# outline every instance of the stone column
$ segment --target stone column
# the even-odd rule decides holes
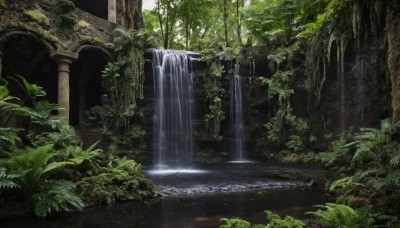
[[[116,16],[117,18],[116,11],[116,0],[108,0],[108,21],[115,23],[116,23]]]
[[[52,59],[58,64],[58,103],[61,109],[58,112],[58,116],[64,119],[68,124],[69,122],[70,97],[70,93],[69,76],[70,71],[69,69],[72,62],[78,59],[78,54],[67,51],[62,50],[58,50],[50,54]]]

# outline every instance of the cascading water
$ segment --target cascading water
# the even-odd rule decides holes
[[[244,82],[244,78],[240,76],[239,65],[235,65],[234,75],[230,80],[230,88],[231,92],[230,103],[231,127],[233,134],[233,162],[246,162],[245,153],[244,143],[245,137],[243,117],[243,104]]]
[[[342,37],[338,42],[337,45],[337,79],[339,87],[340,95],[340,128],[342,131],[345,130],[346,110],[346,100],[347,102],[345,91],[346,83],[345,83],[344,54],[345,49],[344,40]]]
[[[155,105],[155,113],[153,119],[153,123],[155,164],[157,165],[159,170],[182,170],[191,168],[191,164],[193,151],[192,128],[193,104],[194,100],[193,95],[193,75],[191,69],[191,62],[192,58],[183,51],[165,50],[153,50],[153,72]]]

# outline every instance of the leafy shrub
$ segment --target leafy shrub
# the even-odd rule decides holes
[[[332,228],[341,227],[363,228],[374,227],[373,225],[375,221],[370,214],[368,208],[356,210],[348,206],[339,204],[328,203],[323,206],[317,206],[321,208],[314,212],[310,212],[306,213],[316,216],[318,223],[327,228],[332,227]]]
[[[14,186],[14,191],[21,191],[28,209],[40,217],[45,217],[51,213],[60,211],[81,210],[84,204],[74,192],[75,185],[71,182],[52,179],[62,167],[73,164],[70,162],[49,162],[56,154],[51,144],[33,149],[27,149],[23,151],[13,153],[9,158],[0,160],[0,165],[4,167],[2,182],[3,189],[6,187]],[[8,173],[14,173],[11,177]],[[9,184],[3,184],[8,180]]]
[[[223,218],[222,217],[221,222],[224,222],[224,224],[220,225],[220,228],[251,228],[252,226],[250,222],[237,218],[227,219],[228,218]]]
[[[82,178],[81,180],[77,182],[78,190],[79,195],[83,197],[88,204],[110,204],[120,200],[141,200],[152,197],[154,194],[154,184],[142,176],[141,171],[141,165],[132,160],[124,158],[115,158],[117,159],[112,159],[106,167],[101,168],[101,172],[97,175]]]
[[[220,224],[220,228],[302,228],[304,224],[303,223],[302,221],[295,219],[291,216],[287,216],[283,219],[278,215],[274,213],[271,211],[265,211],[268,222],[266,225],[256,224],[252,224],[249,222],[238,218],[234,218],[230,219],[222,218],[221,221],[225,223],[221,225]]]

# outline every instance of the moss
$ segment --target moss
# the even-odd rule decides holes
[[[102,39],[98,37],[89,36],[85,35],[81,35],[83,36],[80,36],[80,41],[81,39],[82,43],[89,43],[95,45],[97,45],[103,47],[107,49],[111,49],[115,46],[111,43],[107,42]]]
[[[42,25],[49,25],[50,21],[48,17],[40,11],[38,10],[28,10],[24,12],[24,15],[28,16],[29,18]]]
[[[59,45],[64,48],[66,48],[66,46],[58,37],[53,35],[48,31],[46,30],[34,23],[13,22],[12,22],[10,24],[11,27],[29,31],[40,36],[41,37],[46,40]]]
[[[72,16],[68,15],[59,15],[58,17],[57,15],[56,22],[57,26],[64,29],[71,29],[76,23],[76,18]]]
[[[39,0],[38,2],[39,4],[43,9],[50,10],[52,9],[54,5],[53,4],[51,0]]]
[[[0,0],[0,7],[5,7],[5,0]]]
[[[58,14],[67,14],[71,12],[75,9],[75,5],[72,1],[68,0],[60,0],[57,5],[57,6],[56,10]]]
[[[85,28],[90,28],[91,26],[92,25],[84,20],[81,20],[77,22],[78,26]]]

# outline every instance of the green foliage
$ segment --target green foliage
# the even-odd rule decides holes
[[[206,127],[207,130],[212,139],[218,141],[222,139],[222,136],[220,136],[220,129],[221,123],[225,118],[225,114],[222,108],[222,98],[224,91],[222,87],[222,76],[224,68],[218,60],[214,59],[209,59],[207,62],[209,66],[206,71],[202,73],[202,77],[204,87],[205,99],[204,101],[208,108],[204,118]]]
[[[20,187],[15,181],[16,178],[20,176],[17,174],[9,174],[5,168],[0,168],[0,192],[1,194],[2,190],[19,188]]]
[[[266,228],[277,228],[281,227],[290,228],[299,228],[303,227],[304,223],[299,220],[292,218],[294,217],[288,216],[287,216],[283,219],[278,215],[274,213],[271,211],[266,211],[267,218],[269,222],[268,223],[265,227]]]
[[[154,190],[154,185],[143,177],[141,173],[141,165],[130,159],[124,158],[111,159],[107,166],[102,168],[99,174],[83,178],[77,182],[79,194],[83,197],[88,204],[109,204],[119,200],[140,200],[154,196],[153,188]]]
[[[250,228],[252,227],[250,222],[237,218],[227,219],[228,218],[223,218],[220,221],[225,223],[219,226],[221,228]]]
[[[344,177],[346,178],[339,179],[335,181],[330,185],[329,190],[332,192],[341,192],[343,193],[349,189],[354,183],[353,177]]]
[[[40,217],[45,217],[51,213],[59,211],[80,210],[83,206],[83,204],[79,197],[77,197],[73,191],[74,189],[74,184],[67,181],[60,181],[52,179],[62,167],[73,164],[70,162],[59,162],[51,161],[56,154],[52,145],[48,145],[32,149],[28,149],[15,153],[11,154],[9,158],[3,159],[0,162],[1,166],[5,167],[5,172],[10,173],[16,173],[12,180],[15,185],[18,186],[24,198],[27,208]]]
[[[108,49],[113,49],[114,47],[115,46],[111,43],[109,43],[98,37],[92,36],[82,35],[81,34],[80,39],[83,43],[87,43],[100,46],[105,48]],[[90,24],[82,20],[78,22],[78,25],[82,27],[90,26]]]
[[[71,29],[76,23],[77,22],[75,17],[74,16],[66,15],[58,15],[56,19],[56,23],[59,28],[66,29]]]
[[[67,14],[71,12],[75,9],[75,5],[73,1],[69,0],[60,0],[57,2],[56,11],[59,14]]]
[[[75,5],[73,1],[71,0],[59,0],[61,1],[57,1],[56,10],[57,15],[56,19],[56,23],[59,28],[64,29],[72,29],[73,27],[77,22],[76,18],[72,15],[72,13],[75,9]]]
[[[31,142],[33,146],[37,147],[44,146],[50,144],[55,145],[53,146],[57,149],[61,149],[71,145],[80,145],[81,141],[79,139],[76,135],[74,129],[70,126],[66,124],[62,124],[60,127],[51,131],[38,132],[36,131],[30,131],[27,136],[27,137]]]
[[[72,182],[66,181],[54,180],[50,180],[40,185],[37,193],[33,194],[31,199],[34,205],[34,213],[39,217],[45,217],[56,212],[67,212],[77,210],[81,210],[84,206],[82,201],[74,192],[76,187]]]
[[[221,221],[225,223],[224,224],[219,226],[221,227],[219,228],[302,228],[304,224],[303,223],[302,221],[295,219],[291,216],[287,216],[283,219],[278,215],[269,210],[265,211],[268,222],[266,225],[256,224],[252,224],[249,222],[238,218],[234,218],[230,219],[222,218]]]
[[[113,32],[114,36],[114,47],[117,54],[117,61],[108,63],[102,73],[102,87],[106,90],[107,94],[103,96],[102,105],[92,108],[88,115],[89,120],[97,125],[101,124],[104,133],[114,135],[119,142],[128,145],[132,144],[132,138],[129,136],[134,136],[140,141],[145,132],[139,127],[132,123],[140,121],[144,116],[137,104],[138,100],[143,99],[144,67],[144,60],[143,53],[140,48],[140,39],[137,34],[131,31],[126,32],[119,29]]]
[[[302,150],[303,148],[303,144],[301,140],[300,136],[296,135],[293,135],[289,137],[289,141],[285,144],[288,148],[295,152],[298,152]]]
[[[247,6],[242,11],[244,15],[244,25],[249,31],[249,36],[253,41],[253,42],[265,44],[287,43],[295,37],[308,37],[321,26],[323,17],[317,15],[325,15],[327,1],[303,0],[275,0],[273,1],[255,1]]]
[[[18,129],[10,128],[4,128],[0,127],[0,157],[2,157],[6,154],[4,153],[7,152],[15,151],[17,147],[21,142],[21,140],[19,136],[17,135],[18,131]]]
[[[268,141],[280,146],[285,145],[290,149],[296,152],[300,151],[303,146],[302,138],[299,136],[304,134],[308,129],[308,125],[306,121],[293,115],[293,110],[290,103],[290,98],[294,93],[294,89],[292,88],[293,74],[293,70],[286,70],[288,71],[281,70],[282,66],[299,48],[296,44],[287,48],[278,48],[267,57],[276,63],[277,67],[277,71],[273,74],[271,78],[265,78],[261,77],[260,79],[262,83],[268,85],[268,100],[273,101],[277,100],[277,110],[274,117],[264,126],[268,129],[267,136]]]
[[[374,227],[373,225],[375,221],[367,209],[360,209],[356,210],[352,208],[345,205],[336,204],[328,203],[323,206],[317,206],[321,208],[314,212],[309,212],[306,214],[312,214],[317,218],[317,222],[324,227],[342,227],[363,228]]]
[[[366,128],[360,129],[360,132],[355,135],[355,142],[348,145],[350,146],[354,144],[357,148],[353,157],[352,162],[353,165],[371,160],[377,160],[381,162],[391,155],[393,151],[398,150],[399,146],[399,143],[395,141],[392,141],[391,134],[397,133],[400,129],[400,124],[391,125],[390,120],[386,119],[381,121],[380,129]]]

